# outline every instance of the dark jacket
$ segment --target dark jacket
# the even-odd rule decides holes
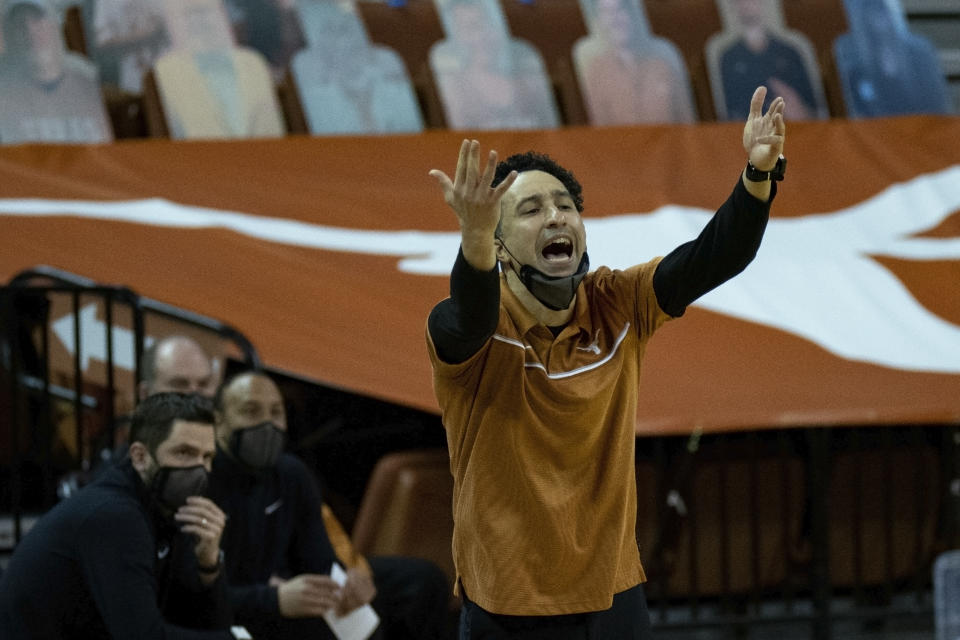
[[[256,474],[246,468],[219,449],[213,463],[209,495],[227,515],[228,519],[222,540],[231,601],[240,623],[256,628],[263,618],[279,618],[276,588],[267,585],[272,576],[288,578],[304,573],[329,574],[335,557],[323,522],[321,493],[312,474],[300,460],[289,454],[282,455],[275,468]]]
[[[207,587],[200,582],[190,537],[179,532],[172,521],[154,512],[146,487],[128,460],[107,472],[77,495],[61,503],[42,517],[17,547],[0,582],[0,626],[4,640],[48,639],[127,638],[134,640],[173,639],[193,640],[233,638],[228,628],[232,620],[223,577]]]

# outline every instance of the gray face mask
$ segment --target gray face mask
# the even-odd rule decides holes
[[[230,451],[239,462],[255,470],[263,470],[275,466],[285,446],[286,434],[271,422],[267,421],[251,427],[236,430],[232,433],[230,441]]]
[[[588,256],[585,251],[575,273],[568,276],[550,276],[529,265],[522,265],[517,275],[521,281],[534,297],[551,310],[563,310],[568,308],[576,293],[578,287],[589,269],[589,261]],[[502,245],[509,255],[513,258],[513,255],[500,238]]]
[[[528,265],[523,265],[518,275],[524,285],[542,304],[553,310],[563,310],[568,308],[576,293],[578,286],[588,271],[589,267],[588,255],[584,253],[576,272],[569,276],[556,277],[547,275]]]
[[[208,472],[202,464],[188,467],[176,467],[164,466],[159,468],[151,481],[150,490],[155,499],[164,507],[174,512],[185,504],[189,496],[198,496],[203,494],[207,487],[208,481]]]

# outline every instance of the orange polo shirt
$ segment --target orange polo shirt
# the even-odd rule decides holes
[[[614,595],[645,580],[635,537],[636,511],[634,444],[640,366],[648,338],[669,317],[657,304],[652,282],[658,259],[623,271],[601,268],[585,277],[578,291],[573,318],[556,337],[522,306],[501,277],[500,317],[494,336],[466,362],[450,365],[439,360],[428,332],[427,342],[434,373],[434,385],[447,435],[454,483],[453,555],[458,579],[468,598],[492,613],[515,615],[554,615],[608,609]]]

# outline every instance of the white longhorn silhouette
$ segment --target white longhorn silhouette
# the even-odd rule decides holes
[[[889,187],[875,196],[844,210],[792,218],[771,218],[758,256],[746,271],[694,303],[712,311],[777,328],[804,337],[837,356],[900,369],[960,374],[960,328],[924,308],[900,281],[871,256],[885,256],[916,260],[960,260],[960,238],[916,238],[917,234],[934,227],[960,207],[960,164]],[[460,245],[458,232],[378,231],[342,228],[179,204],[163,199],[106,202],[29,199],[0,199],[0,215],[37,216],[65,216],[184,228],[225,228],[267,241],[325,250],[399,256],[398,270],[421,275],[447,275]],[[626,214],[585,220],[592,264],[623,268],[667,252],[697,235],[713,213],[704,209],[666,205],[649,214]],[[948,295],[960,295],[958,281]]]

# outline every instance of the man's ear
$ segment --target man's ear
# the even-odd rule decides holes
[[[501,264],[507,264],[509,261],[509,255],[504,247],[502,240],[499,236],[495,236],[494,241],[497,261]]]
[[[222,448],[226,449],[228,439],[226,437],[228,429],[223,412],[219,410],[214,410],[214,424],[213,422],[214,430],[215,440]]]
[[[146,446],[142,442],[136,441],[130,444],[129,451],[129,455],[134,469],[143,475],[149,469],[152,458]]]
[[[137,386],[138,397],[138,401],[142,401],[146,399],[149,395],[149,384],[145,381],[140,381]]]

